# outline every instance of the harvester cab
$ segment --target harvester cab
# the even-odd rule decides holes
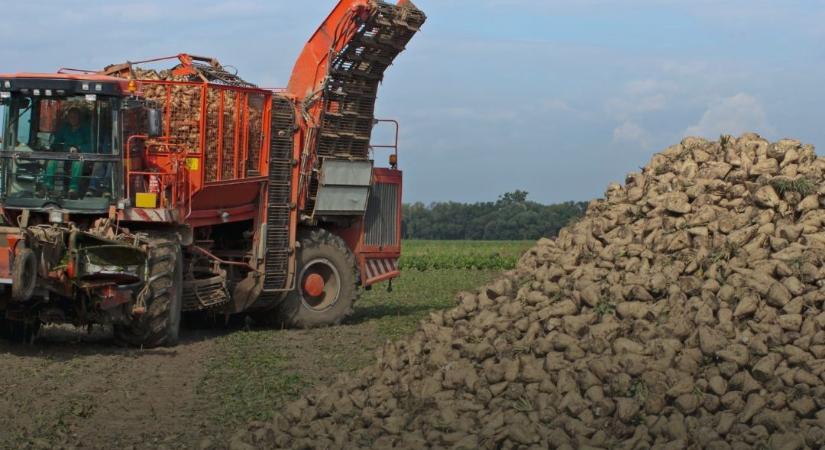
[[[120,179],[122,155],[121,111],[126,108],[120,80],[57,74],[53,75],[13,75],[0,78],[0,88],[4,121],[0,170],[0,200],[6,210],[28,210],[32,212],[54,212],[99,214],[107,211],[113,199],[118,199],[122,194]]]

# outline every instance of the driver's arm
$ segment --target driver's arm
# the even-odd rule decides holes
[[[60,126],[54,136],[53,143],[49,146],[52,151],[64,151],[66,147],[66,126]]]
[[[80,134],[75,145],[81,153],[92,153],[92,145],[90,136],[91,132],[91,128],[87,126],[82,126],[80,129]]]

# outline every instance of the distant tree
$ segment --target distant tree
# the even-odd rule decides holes
[[[499,203],[510,204],[518,204],[525,203],[529,194],[527,191],[516,190],[516,191],[503,194],[499,199]]]
[[[426,205],[421,202],[403,205],[402,235],[406,239],[456,240],[532,240],[544,237],[553,237],[572,220],[580,217],[586,212],[587,202],[568,202],[552,205],[544,205],[528,200],[529,192],[517,190],[501,195],[496,202],[482,202],[469,204],[453,202],[442,202]]]

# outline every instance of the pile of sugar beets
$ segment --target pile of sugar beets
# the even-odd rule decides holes
[[[232,449],[261,448],[626,448],[793,449],[822,447],[825,439],[825,159],[816,157],[813,147],[790,139],[771,143],[754,134],[723,136],[718,143],[691,137],[655,156],[641,172],[628,175],[625,185],[611,184],[604,198],[592,202],[584,219],[564,229],[556,240],[543,239],[521,259],[518,268],[477,292],[460,294],[455,309],[433,313],[409,339],[386,344],[374,366],[318,390],[287,406],[269,423],[255,423],[232,437]]]

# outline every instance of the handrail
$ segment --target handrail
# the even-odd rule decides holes
[[[150,141],[148,135],[132,135],[127,141],[125,156],[126,156],[125,173],[127,198],[131,199],[131,181],[132,177],[147,176],[158,177],[161,187],[160,192],[165,191],[168,186],[172,186],[171,205],[167,205],[165,195],[161,197],[162,205],[166,207],[178,208],[180,188],[182,183],[186,185],[188,209],[187,218],[192,215],[192,200],[193,194],[190,181],[190,174],[181,163],[180,156],[187,157],[189,153],[184,146],[170,142]],[[147,152],[149,147],[162,148],[166,149],[171,158],[170,163],[174,166],[167,169],[160,167],[158,172],[144,170],[136,171],[131,169],[132,145],[137,139],[143,139],[147,147]],[[179,179],[182,171],[187,172],[184,180]],[[178,148],[180,151],[171,151],[172,148]]]
[[[400,128],[400,124],[397,120],[391,119],[374,119],[374,125],[377,125],[381,123],[391,123],[395,125],[395,140],[394,144],[378,145],[370,145],[371,148],[386,148],[395,149],[397,154],[398,145],[399,139]]]
[[[82,69],[70,68],[66,67],[62,67],[57,70],[57,74],[77,73],[89,75],[96,74],[97,72],[98,71],[92,70]]]
[[[100,162],[120,162],[120,155],[110,154],[88,153],[77,153],[46,151],[29,151],[5,150],[0,152],[0,158],[20,159],[31,160],[42,160]]]
[[[125,170],[126,192],[126,198],[131,200],[131,185],[130,181],[131,179],[130,175],[131,171],[131,147],[134,141],[138,139],[148,140],[148,135],[131,135],[127,140],[125,152],[125,162],[124,166]]]
[[[374,119],[373,122],[374,126],[383,123],[389,123],[395,125],[395,139],[393,144],[388,144],[374,145],[370,144],[370,149],[374,151],[376,149],[392,149],[394,157],[392,160],[397,164],[399,151],[398,147],[400,132],[400,124],[397,120],[391,119]]]

